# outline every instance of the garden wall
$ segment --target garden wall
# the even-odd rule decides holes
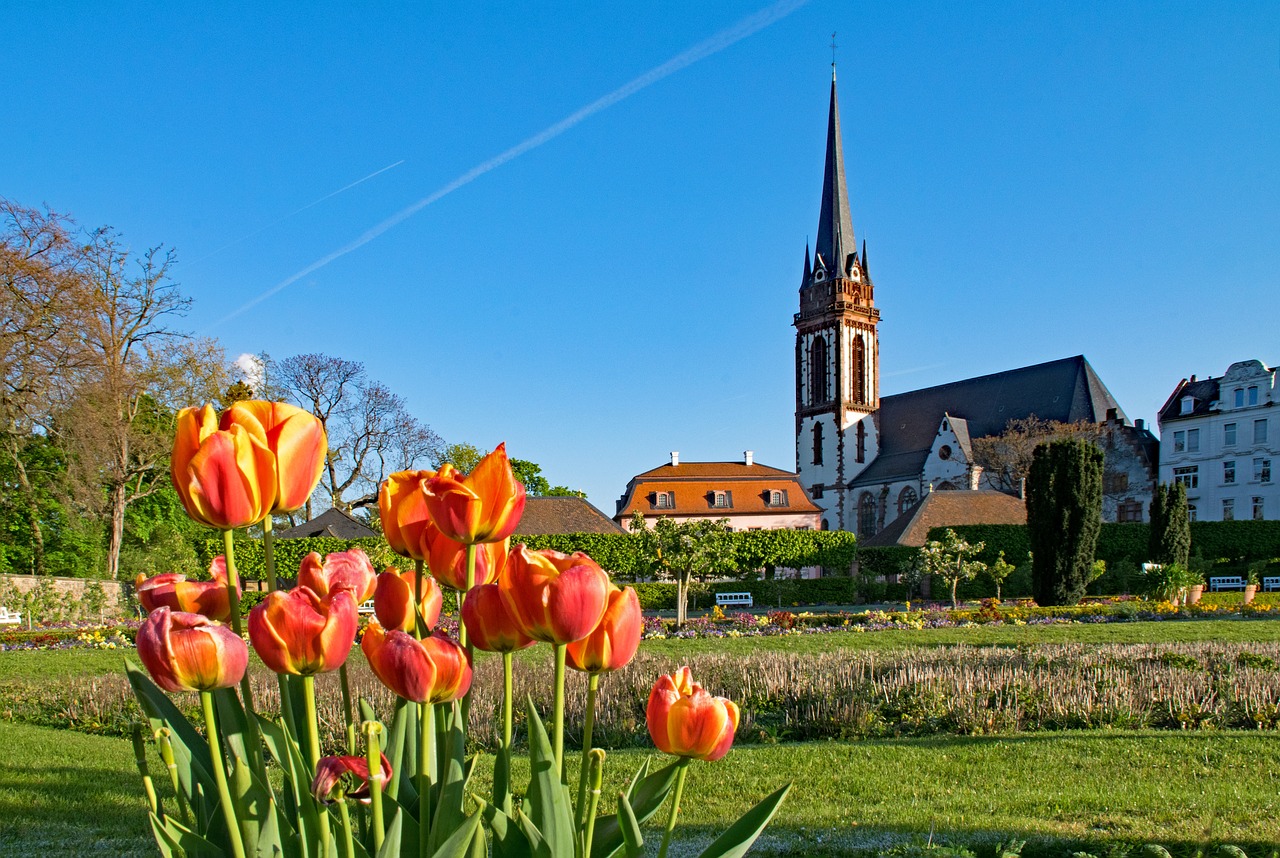
[[[127,591],[121,581],[24,575],[0,575],[0,605],[12,611],[22,611],[24,626],[29,619],[44,623],[64,621],[117,619],[130,616],[131,609],[126,603]]]

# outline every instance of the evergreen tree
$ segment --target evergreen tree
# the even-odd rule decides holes
[[[1188,504],[1185,487],[1176,483],[1157,486],[1151,506],[1151,517],[1149,543],[1149,556],[1152,561],[1163,564],[1178,564],[1185,567],[1189,561],[1191,541]]]
[[[1104,456],[1100,449],[1087,441],[1065,439],[1039,445],[1035,450],[1028,480],[1027,510],[1028,532],[1033,554],[1032,572],[1034,598],[1041,605],[1069,605],[1079,602],[1092,578],[1095,549],[1101,526],[1102,480]]]

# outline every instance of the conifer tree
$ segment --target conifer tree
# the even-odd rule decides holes
[[[1189,512],[1185,487],[1181,483],[1158,485],[1152,500],[1149,545],[1149,556],[1152,561],[1163,564],[1178,564],[1185,567],[1189,561],[1191,542]]]
[[[1028,481],[1027,511],[1028,531],[1033,553],[1032,572],[1034,598],[1041,605],[1068,605],[1077,603],[1083,597],[1091,577],[1097,540],[1101,527],[1102,480],[1104,456],[1100,448],[1086,441],[1065,439],[1039,445],[1035,450]]]

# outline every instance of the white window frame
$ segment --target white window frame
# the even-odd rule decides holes
[[[1251,386],[1247,388],[1247,405],[1252,406],[1256,406],[1258,403],[1258,386]]]
[[[1224,498],[1222,501],[1222,521],[1231,521],[1235,520],[1234,507],[1235,509],[1234,498]]]
[[[1272,463],[1270,458],[1259,457],[1253,459],[1253,480],[1262,483],[1270,483],[1272,478],[1271,471],[1271,465]]]
[[[1173,433],[1173,448],[1172,452],[1177,453],[1181,453],[1186,451],[1186,430],[1178,430]]]
[[[715,491],[713,494],[713,498],[712,507],[716,509],[725,509],[729,508],[728,495],[726,491]]]
[[[1261,496],[1252,496],[1252,519],[1257,521],[1264,520],[1265,516],[1265,498]]]
[[[1186,448],[1187,452],[1199,452],[1200,447],[1199,440],[1201,431],[1197,428],[1187,430],[1187,444]]]
[[[1181,484],[1188,490],[1193,490],[1198,488],[1198,465],[1173,468],[1173,479],[1174,483]]]
[[[1236,445],[1237,441],[1237,424],[1234,422],[1223,424],[1223,440],[1224,446],[1232,447]]]
[[[1268,440],[1268,422],[1265,418],[1254,420],[1254,425],[1253,442],[1256,444],[1266,443]]]
[[[1235,460],[1223,461],[1223,485],[1236,483],[1236,464]]]
[[[1244,392],[1243,388],[1236,388],[1234,391],[1234,407],[1239,408],[1244,407]]]

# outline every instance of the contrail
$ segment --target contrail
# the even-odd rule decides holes
[[[280,224],[298,214],[379,175],[404,163],[405,159],[386,166],[293,211],[253,231],[239,237],[221,246],[188,264],[194,265],[262,232]]]
[[[301,279],[363,246],[431,204],[489,172],[559,136],[591,116],[615,104],[672,74],[721,51],[785,17],[806,4],[809,0],[782,0],[742,20],[692,47],[509,149],[471,169],[433,193],[396,213],[368,230],[349,243],[312,263],[259,295],[215,323],[220,324],[231,320]]]

